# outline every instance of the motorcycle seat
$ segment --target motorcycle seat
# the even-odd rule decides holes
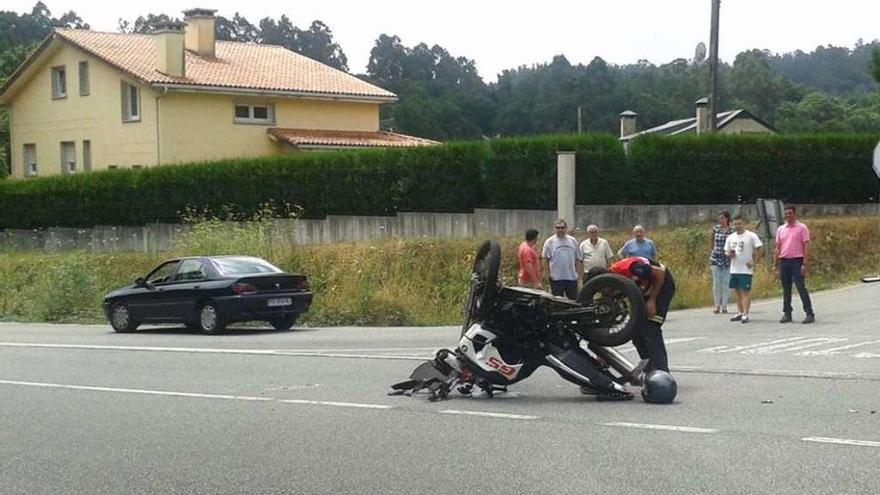
[[[503,300],[531,300],[542,299],[553,303],[576,308],[581,307],[578,302],[559,296],[555,296],[548,292],[531,288],[521,287],[503,287],[500,295]]]

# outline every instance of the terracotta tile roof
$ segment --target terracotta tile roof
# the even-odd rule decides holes
[[[84,30],[56,29],[56,35],[112,65],[149,84],[179,85],[333,95],[377,98],[391,100],[395,98],[394,94],[351,75],[279,46],[237,42],[216,41],[214,58],[201,57],[189,51],[185,52],[185,78],[178,78],[165,75],[155,70],[155,49],[151,35],[100,32]]]
[[[268,134],[276,139],[298,147],[302,146],[351,147],[409,147],[439,145],[437,141],[384,131],[344,131],[277,128],[271,128],[267,130]]]

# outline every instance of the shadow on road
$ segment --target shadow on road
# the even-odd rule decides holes
[[[228,328],[222,332],[218,333],[217,336],[248,336],[268,334],[303,333],[316,331],[316,328],[296,327],[288,331],[279,331],[269,327],[236,327],[232,328]],[[137,330],[134,334],[171,335],[202,335],[201,331],[178,326],[172,327],[150,327]]]

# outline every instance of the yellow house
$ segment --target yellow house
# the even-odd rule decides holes
[[[170,22],[157,25],[155,34],[145,35],[60,29],[53,32],[0,89],[0,102],[11,114],[12,177],[44,176],[114,168],[141,167],[226,158],[259,156],[306,149],[416,146],[438,144],[429,140],[379,130],[379,106],[396,101],[396,95],[346,73],[277,46],[216,41],[214,10],[196,9],[185,11],[185,23]]]

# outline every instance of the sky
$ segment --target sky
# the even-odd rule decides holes
[[[266,16],[277,18],[285,14],[298,26],[305,28],[316,18],[328,25],[347,56],[351,72],[364,73],[374,41],[381,33],[398,35],[408,47],[422,42],[441,45],[454,55],[474,59],[484,80],[493,81],[502,70],[550,61],[554,55],[564,54],[572,64],[589,63],[596,55],[613,64],[633,63],[643,58],[659,65],[677,58],[692,58],[698,41],[708,44],[711,0],[570,0],[512,1],[490,0],[381,0],[373,2],[358,0],[323,0],[310,2],[254,0],[244,2],[229,0],[153,0],[149,3],[88,0],[44,0],[54,17],[73,9],[95,30],[116,31],[119,17],[131,20],[150,11],[180,16],[180,9],[197,7],[217,9],[219,15],[231,18],[237,11],[253,23]],[[740,51],[757,47],[780,53],[800,49],[808,52],[820,45],[853,46],[859,38],[869,41],[880,38],[880,0],[722,0],[720,57],[730,63]],[[30,11],[36,0],[3,0],[1,10]]]

